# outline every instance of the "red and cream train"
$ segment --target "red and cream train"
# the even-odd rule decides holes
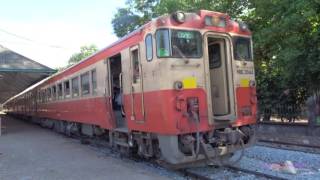
[[[201,10],[196,13],[177,12],[173,14],[159,17],[150,22],[111,45],[76,64],[38,83],[7,101],[4,106],[9,114],[17,115],[32,119],[47,127],[53,128],[60,132],[68,134],[81,133],[90,136],[107,136],[110,144],[123,150],[131,150],[142,156],[158,158],[172,165],[190,164],[195,162],[227,156],[235,151],[252,144],[254,137],[254,125],[256,121],[257,104],[252,49],[251,34],[245,24],[231,20],[228,15],[211,11]]]

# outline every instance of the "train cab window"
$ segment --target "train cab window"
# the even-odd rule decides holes
[[[57,89],[58,99],[62,99],[63,95],[63,92],[62,83],[61,83],[57,85]]]
[[[171,35],[172,51],[172,55],[173,57],[182,58],[186,57],[189,58],[198,58],[202,56],[202,38],[200,32],[196,31],[180,30],[171,30]]]
[[[201,32],[196,31],[184,30],[163,29],[159,29],[156,33],[156,38],[157,56],[161,58],[162,57],[188,58],[200,58],[202,55],[202,37],[200,33]]]
[[[157,55],[159,57],[169,57],[171,54],[170,48],[169,31],[168,29],[161,29],[156,32],[156,37]]]
[[[153,57],[153,48],[152,39],[152,35],[150,34],[149,33],[146,37],[145,41],[146,53],[146,57],[147,61],[152,61]]]
[[[237,60],[243,60],[250,61],[252,60],[251,53],[251,45],[250,40],[249,38],[239,37],[235,37],[233,38],[234,48],[234,58]]]
[[[53,86],[52,89],[52,100],[55,100],[56,99],[56,95],[57,91],[56,90],[56,86]]]
[[[63,85],[64,89],[64,97],[66,98],[70,98],[71,94],[70,96],[70,84],[69,80],[65,81],[64,82],[64,87]]]
[[[89,77],[89,72],[87,72],[81,75],[81,95],[85,95],[90,94],[90,90]]]
[[[74,78],[73,78],[71,82],[72,88],[71,87],[72,91],[72,97],[78,97],[79,95],[79,79],[80,78],[76,77]]]
[[[97,77],[96,70],[95,69],[91,71],[91,76],[92,90],[93,94],[96,94],[97,90]]]
[[[139,58],[138,49],[136,49],[131,52],[132,58],[133,74],[133,83],[137,83],[140,78],[140,73],[139,62]]]

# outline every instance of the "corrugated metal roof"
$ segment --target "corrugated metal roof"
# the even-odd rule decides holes
[[[55,70],[41,64],[28,58],[13,51],[0,45],[0,104],[4,103],[6,100],[22,91],[33,84],[47,77],[55,72]]]

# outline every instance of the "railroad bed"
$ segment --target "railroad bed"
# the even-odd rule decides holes
[[[218,167],[208,166],[193,168],[189,168],[181,170],[172,170],[162,167],[154,162],[123,156],[119,153],[111,150],[104,145],[99,143],[101,141],[91,141],[90,146],[96,150],[102,152],[108,156],[120,157],[126,162],[135,164],[135,166],[140,166],[144,169],[146,168],[150,171],[159,173],[161,175],[169,177],[176,180],[191,179],[207,180],[216,179],[241,179],[245,180],[264,179],[308,179],[312,180],[316,179],[320,179],[320,154],[307,153],[303,152],[289,150],[279,149],[256,145],[256,146],[246,149],[244,153],[244,157],[237,163],[223,167]],[[291,174],[286,171],[283,165],[285,161],[291,161],[293,164],[297,173],[295,174]]]
[[[257,145],[256,146],[246,149],[244,153],[244,157],[238,163],[222,167],[216,167],[208,166],[195,168],[191,168],[175,171],[164,168],[153,162],[137,159],[125,157],[124,160],[145,165],[149,168],[153,169],[157,169],[156,172],[174,179],[199,179],[203,180],[214,179],[243,179],[247,180],[254,179],[314,179],[320,179],[320,154],[309,153],[298,151],[279,149]],[[284,165],[285,161],[291,161],[295,168],[297,174],[291,174],[286,170]],[[110,154],[110,149],[106,148],[101,148],[101,146],[96,146],[98,141],[97,141],[90,144],[99,150],[106,151],[109,156]],[[117,156],[122,156],[116,152],[112,152],[118,154]]]
[[[132,166],[143,171],[154,173],[165,178],[180,180],[187,179],[264,179],[320,179],[320,154],[316,154],[287,150],[258,146],[252,147],[245,150],[243,159],[236,164],[233,164],[232,167],[225,167],[217,168],[206,166],[207,167],[192,168],[181,170],[171,170],[160,166],[155,162],[126,157],[108,147],[108,143],[100,139],[84,139],[77,137],[72,139],[64,136],[58,136],[67,142],[78,143],[82,142],[98,153],[100,157],[104,157],[117,160],[121,159],[121,161],[130,167]],[[297,171],[297,174],[287,174],[281,165],[286,161],[291,161],[294,165]],[[46,130],[36,125],[29,125],[42,132]],[[17,128],[14,133],[20,132]],[[47,151],[50,154],[55,152]],[[0,180],[1,178],[1,168],[0,170]],[[32,165],[37,168],[36,164]],[[52,135],[56,133],[48,133]]]
[[[289,123],[269,122],[260,122],[257,126],[257,134],[258,144],[260,145],[278,148],[289,149],[306,152],[320,153],[320,126],[310,127],[306,124]]]
[[[208,167],[202,168],[198,168],[188,169],[194,174],[196,174],[203,179],[220,179],[226,176],[230,179],[297,179],[320,179],[320,155],[294,151],[278,149],[260,146],[256,146],[246,150],[243,159],[236,164],[232,166],[231,170],[229,167],[225,168],[219,170]],[[292,162],[295,167],[297,174],[291,174],[285,171],[281,164],[288,160]],[[224,175],[218,174],[214,174],[214,172],[220,172]]]
[[[259,133],[278,134],[287,135],[292,135],[309,136],[320,137],[320,125],[311,127],[307,125],[309,124],[303,123],[287,123],[267,121],[259,121],[257,127]]]

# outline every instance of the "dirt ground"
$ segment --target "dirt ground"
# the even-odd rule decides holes
[[[9,118],[5,118],[3,124],[6,128],[6,132],[0,138],[0,180],[34,180],[41,179],[52,180],[73,179],[78,180],[82,179],[86,180],[93,179],[110,179],[114,180],[121,179],[134,179],[145,180],[149,179],[156,180],[168,179],[169,178],[136,166],[123,160],[103,154],[85,145],[80,144],[79,141],[69,138],[38,126],[19,121]]]

